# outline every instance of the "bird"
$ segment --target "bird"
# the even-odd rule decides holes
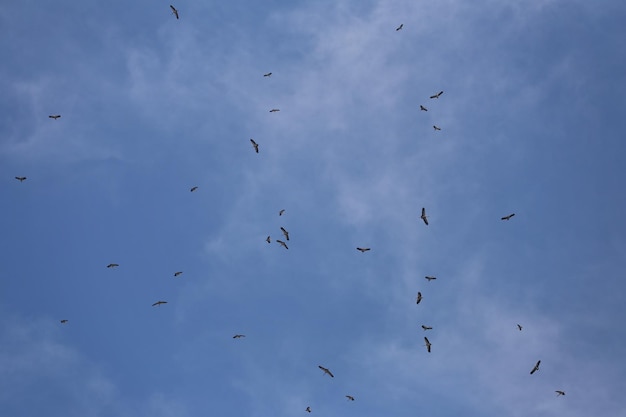
[[[537,362],[530,372],[531,375],[540,369],[539,368],[539,367],[541,360],[538,360]]]
[[[318,365],[319,368],[324,371],[324,373],[329,375],[329,376],[334,378],[334,376],[330,370],[320,365]]]
[[[174,273],[174,277],[176,277],[180,276],[183,272],[184,271],[178,271]]]
[[[435,125],[433,125],[434,130],[436,131],[440,131],[441,129],[441,128]]]
[[[49,115],[49,118],[56,120],[62,116],[60,115],[56,114],[58,115]]]
[[[431,326],[422,325],[420,326],[424,329],[422,330],[432,330],[432,327]]]
[[[365,248],[357,247],[356,249],[362,252],[363,253],[367,251],[369,251],[372,249],[370,248]]]
[[[263,75],[265,77],[270,77],[272,74],[272,72],[270,72]]]
[[[512,213],[508,215],[501,218],[501,220],[510,220],[514,215],[515,217],[515,213]]]
[[[59,321],[63,324],[64,324],[68,322],[68,320],[67,319],[63,319]]]
[[[176,19],[179,19],[179,14],[177,9],[172,5],[170,5],[170,7],[172,11],[173,14],[175,15]]]
[[[277,239],[276,240],[277,244],[278,243],[286,249],[288,249],[288,247],[284,241]]]
[[[18,181],[22,182],[28,178],[26,177],[17,177],[16,175],[15,179],[20,180]]]
[[[402,30],[403,26],[403,24],[400,25],[400,26],[396,28],[396,31]]]
[[[436,280],[437,278],[433,276],[425,276],[425,280],[426,278],[429,282],[433,280]]]
[[[557,390],[555,391],[557,394],[557,396],[564,396],[565,394],[565,392],[561,390]]]
[[[311,413],[311,408],[312,407],[308,406],[307,407],[305,410],[306,412]]]
[[[233,339],[243,338],[246,336],[242,334],[235,334],[233,337]]]
[[[354,397],[350,395],[346,395],[346,398],[350,401],[354,401],[355,399]]]
[[[109,263],[111,264],[107,265],[107,268],[112,268],[117,267],[120,265],[116,263]]]
[[[430,352],[431,352],[431,344],[426,336],[425,338],[424,336],[425,344],[426,348],[427,346],[427,351]]]
[[[522,331],[522,326],[519,324],[517,324],[517,329],[518,327],[519,331]]]
[[[273,108],[275,109],[272,109],[268,112],[278,112],[281,110],[279,109]]]
[[[259,153],[259,145],[252,139],[250,139],[250,141],[256,152],[257,153]]]
[[[152,306],[160,306],[161,304],[165,304],[168,302],[166,301],[160,301],[162,300],[158,301],[152,304]]]
[[[282,227],[280,227],[281,230],[287,241],[289,241],[289,234],[287,230]]]
[[[197,190],[198,188],[198,186],[195,186],[191,188],[190,191],[191,192],[193,192]]]
[[[428,111],[428,109],[422,105],[420,105],[420,110],[423,111]]]
[[[443,91],[441,91],[431,96],[430,95],[430,99],[438,99],[443,93]]]
[[[279,216],[282,216],[284,214],[285,210],[286,209],[281,209],[279,212]]]
[[[422,295],[420,291],[419,293],[418,291],[416,299],[416,304],[419,304],[420,303],[422,299]]]
[[[266,241],[267,243],[271,243],[271,237],[268,235],[266,239]]]
[[[426,214],[425,208],[422,208],[421,214],[420,218],[423,220],[426,225],[429,225],[427,218],[428,216]]]

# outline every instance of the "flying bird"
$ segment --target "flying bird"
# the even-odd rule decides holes
[[[288,249],[288,247],[284,241],[277,239],[276,240],[277,244],[278,243],[286,249]]]
[[[26,177],[17,177],[16,175],[15,179],[20,180],[18,181],[22,182],[28,178]]]
[[[306,406],[308,407],[305,409],[306,412],[311,413],[311,409],[310,406]]]
[[[416,299],[416,304],[419,304],[420,303],[422,299],[422,295],[420,291],[419,293],[418,291]]]
[[[430,95],[430,99],[438,99],[443,93],[443,91],[441,91],[431,96]]]
[[[501,218],[501,220],[510,220],[514,215],[515,217],[515,213],[511,213],[513,214],[510,214]]]
[[[426,278],[429,282],[433,280],[436,280],[437,278],[433,276],[425,276],[425,280]]]
[[[63,319],[59,321],[64,324],[68,322],[68,320],[67,319]]]
[[[264,77],[270,77],[272,74],[272,72],[271,72],[264,74]]]
[[[327,373],[330,377],[334,377],[334,376],[329,369],[326,368],[320,365],[318,367],[322,370],[323,370],[326,375]]]
[[[49,115],[49,118],[51,118],[55,120],[56,120],[62,116],[60,115]]]
[[[168,302],[166,301],[158,301],[154,303],[153,302],[152,306],[160,306],[161,304],[165,304]]]
[[[530,372],[531,375],[537,371],[539,370],[539,368],[541,360],[538,360],[537,362]]]
[[[423,111],[428,111],[428,109],[422,105],[420,105],[420,110]]]
[[[432,330],[432,326],[421,325],[422,329],[423,327],[423,330],[427,331],[425,330]]]
[[[279,212],[279,216],[282,216],[284,214],[285,210],[286,209],[281,209]]]
[[[369,251],[372,249],[370,248],[365,248],[357,247],[356,249],[362,252],[363,253],[367,251]]]
[[[517,324],[517,329],[518,327],[519,331],[522,331],[522,326],[519,324]]]
[[[266,241],[267,243],[271,243],[271,237],[268,235],[266,239]]]
[[[427,226],[429,224],[427,218],[428,216],[426,214],[425,208],[422,208],[421,215],[420,217],[424,222]]]
[[[396,31],[402,30],[403,28],[403,24],[400,25],[400,26],[396,28]]]
[[[355,399],[354,397],[350,395],[346,395],[346,398],[350,401],[354,401]]]
[[[174,273],[174,277],[176,277],[180,276],[183,272],[184,271],[178,271]]]
[[[250,139],[250,141],[256,152],[257,153],[259,153],[259,145],[252,139]]]
[[[557,396],[564,396],[565,394],[565,392],[561,390],[557,390],[555,391],[557,394]]]
[[[431,344],[426,336],[425,338],[424,336],[425,344],[426,348],[427,346],[427,351],[430,352],[431,352]]]
[[[191,192],[193,192],[197,190],[198,188],[198,186],[195,186],[191,188],[190,191]]]
[[[109,263],[111,264],[107,265],[107,268],[112,268],[117,267],[120,265],[116,263]]]
[[[289,241],[289,234],[287,230],[282,227],[280,227],[281,230],[287,241]]]
[[[436,131],[440,131],[441,129],[441,128],[435,125],[433,125],[434,130]]]
[[[273,108],[275,109],[272,109],[268,112],[278,112],[281,110],[279,109]]]
[[[242,334],[237,334],[233,336],[233,339],[243,338],[246,336]]]
[[[176,19],[179,19],[179,14],[177,9],[172,5],[170,5],[170,7],[172,11],[173,14],[175,15]]]

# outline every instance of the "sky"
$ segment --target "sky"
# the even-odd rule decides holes
[[[166,1],[121,2],[22,0],[0,6],[0,329],[0,416],[94,417],[303,416],[342,417],[410,416],[471,417],[626,416],[626,280],[626,196],[624,192],[626,153],[626,4],[619,0],[462,1],[458,0],[176,1],[177,20]],[[419,219],[424,207],[429,225]],[[539,372],[529,372],[540,359]]]

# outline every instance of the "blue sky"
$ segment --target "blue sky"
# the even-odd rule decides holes
[[[0,169],[1,213],[0,348],[0,415],[85,417],[306,416],[357,416],[626,416],[625,282],[626,252],[625,194],[626,6],[622,1],[532,0],[527,2],[394,0],[175,2],[181,19],[174,18],[167,2],[25,1],[0,7]],[[278,244],[282,226],[289,231],[288,251]],[[428,211],[428,227],[419,218],[422,206]],[[317,365],[328,367],[336,377],[325,376]],[[424,335],[432,342],[432,352],[425,351]],[[528,374],[538,359],[540,372]],[[255,154],[250,137],[260,145]]]

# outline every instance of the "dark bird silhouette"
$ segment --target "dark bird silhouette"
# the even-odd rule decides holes
[[[428,111],[428,109],[422,105],[420,105],[420,110],[423,111]]]
[[[153,302],[152,306],[160,306],[161,304],[165,304],[168,302],[166,301],[158,301],[154,303]]]
[[[242,334],[237,334],[233,336],[234,339],[243,338],[246,336]]]
[[[20,180],[18,181],[22,182],[28,178],[26,177],[17,177],[16,175],[15,179]]]
[[[322,370],[323,370],[326,375],[327,373],[330,377],[334,377],[334,376],[330,370],[320,365],[318,367]]]
[[[266,239],[266,241],[267,243],[271,243],[271,237],[268,235]]]
[[[557,390],[555,391],[557,394],[557,396],[564,396],[565,394],[565,392],[561,390]]]
[[[510,220],[514,215],[515,217],[515,213],[511,213],[513,214],[510,214],[501,218],[501,220]]]
[[[305,410],[306,412],[311,413],[311,408],[312,407],[308,406],[307,407]]]
[[[252,139],[250,139],[250,141],[256,152],[257,153],[259,153],[259,145]]]
[[[422,299],[422,295],[420,291],[419,293],[418,291],[416,299],[416,304],[419,304],[420,303]]]
[[[286,209],[281,209],[279,212],[279,216],[282,216],[284,214],[285,210]]]
[[[403,24],[400,25],[400,26],[396,28],[396,31],[402,30],[403,28]]]
[[[178,271],[174,273],[174,277],[176,277],[180,276],[183,272],[184,271]]]
[[[177,9],[172,5],[170,5],[170,7],[172,11],[173,14],[175,15],[176,19],[179,19],[179,14]]]
[[[272,109],[268,112],[278,112],[281,110],[279,109],[273,108],[275,109]]]
[[[440,131],[441,129],[441,128],[435,125],[433,125],[434,130],[436,131]]]
[[[109,263],[111,264],[107,265],[107,268],[112,268],[117,267],[120,265],[116,263]]]
[[[425,338],[424,336],[425,344],[426,348],[427,346],[427,351],[430,352],[431,352],[431,344],[426,336]]]
[[[421,325],[422,329],[425,330],[432,330],[432,326]]]
[[[289,234],[287,230],[282,227],[280,227],[281,230],[287,241],[289,241]]]
[[[68,320],[67,319],[63,319],[59,321],[63,324],[64,324],[68,322]]]
[[[350,401],[354,401],[355,399],[354,397],[350,395],[346,395],[346,398]]]
[[[426,225],[429,225],[426,213],[425,208],[422,208],[421,214],[420,218],[423,220]]]
[[[539,370],[539,368],[541,360],[538,360],[537,362],[530,372],[531,375],[537,371]]]
[[[272,74],[272,72],[271,72],[264,74],[264,77],[270,77]]]
[[[425,276],[425,280],[426,278],[429,282],[433,280],[436,280],[437,278],[433,276]]]
[[[55,120],[56,120],[62,116],[60,115],[49,115],[49,118],[51,118]]]
[[[522,326],[519,324],[517,324],[517,329],[518,327],[519,331],[522,331]]]
[[[198,188],[198,186],[195,186],[191,188],[190,191],[191,192],[193,192],[197,190]]]
[[[365,248],[357,247],[356,249],[362,252],[363,253],[367,251],[369,251],[372,249],[370,248]]]
[[[278,239],[276,239],[277,244],[278,243],[286,249],[288,249],[288,248],[287,244],[283,241]]]
[[[441,91],[431,96],[430,95],[430,99],[438,99],[443,93],[443,91]]]

